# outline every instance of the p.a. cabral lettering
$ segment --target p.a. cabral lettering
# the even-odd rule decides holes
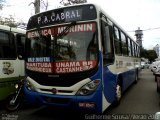
[[[57,13],[51,12],[53,13],[49,15],[49,14],[45,16],[46,15],[42,16],[37,17],[37,23],[40,25],[42,25],[59,21],[65,21],[63,20],[68,21],[69,21],[81,19],[82,10],[78,9],[76,10],[67,10],[63,12]]]

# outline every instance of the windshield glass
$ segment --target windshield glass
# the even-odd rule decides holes
[[[51,28],[48,28],[42,29],[38,31],[31,31],[27,33],[27,47],[26,47],[28,59],[27,60],[27,69],[32,70],[39,72],[46,71],[44,70],[40,70],[40,68],[42,69],[46,66],[50,67],[50,70],[49,70],[45,72],[64,73],[79,72],[91,69],[95,67],[97,63],[98,51],[98,46],[96,34],[96,24],[94,23],[84,23],[82,24],[78,24],[71,26],[55,26]],[[66,31],[67,27],[70,28]]]

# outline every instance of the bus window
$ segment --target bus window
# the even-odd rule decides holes
[[[16,58],[16,52],[14,40],[14,35],[8,32],[9,33],[1,31],[0,32],[0,59],[7,59],[5,58],[14,59]]]
[[[121,38],[122,50],[122,54],[124,55],[128,55],[127,45],[126,40],[126,38],[123,32],[121,32]]]
[[[133,54],[131,55],[135,56],[135,44],[132,40],[132,52]]]
[[[114,39],[115,53],[117,54],[121,54],[121,44],[119,36],[119,32],[118,28],[114,27]]]
[[[16,35],[17,51],[18,57],[19,59],[23,59],[25,54],[24,52],[25,40],[25,35],[19,34]]]
[[[131,56],[132,56],[132,53],[131,42],[130,38],[127,38],[128,42],[128,55]]]
[[[113,54],[113,47],[112,36],[111,38],[112,34],[110,34],[112,31],[111,25],[110,27],[106,22],[102,21],[102,42],[103,50],[104,64],[108,64],[113,63],[114,59]]]

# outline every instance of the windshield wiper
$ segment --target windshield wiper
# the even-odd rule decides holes
[[[57,43],[57,39],[64,36],[67,32],[68,34],[68,30],[73,26],[76,25],[76,21],[72,21],[74,22],[70,22],[72,23],[68,25],[61,33],[54,36],[52,37],[54,38],[53,41],[53,48],[54,52],[53,56],[56,58],[58,51],[57,53],[58,48]]]
[[[72,21],[74,22],[70,22],[72,23],[70,24],[59,34],[58,34],[56,38],[59,38],[65,35],[72,26],[76,25],[76,21]]]

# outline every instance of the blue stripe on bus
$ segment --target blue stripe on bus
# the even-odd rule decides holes
[[[112,103],[115,99],[116,87],[117,79],[117,75],[114,74],[109,71],[108,67],[104,67],[103,71],[104,70],[103,80],[104,82],[104,95],[106,99],[109,103]]]

